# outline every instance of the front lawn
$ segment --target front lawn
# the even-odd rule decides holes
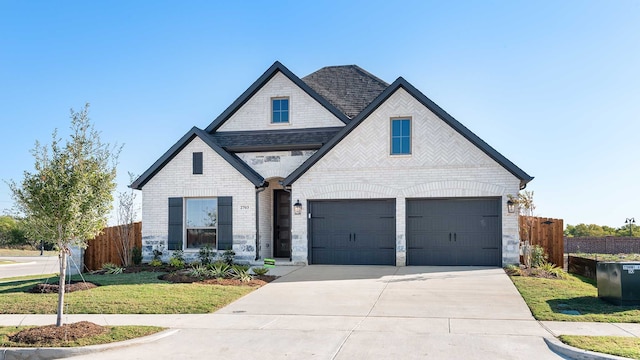
[[[636,306],[616,306],[597,298],[597,288],[594,280],[571,274],[567,274],[566,279],[553,279],[517,276],[511,276],[511,279],[529,307],[537,320],[550,321],[572,321],[640,323],[640,309]]]
[[[640,338],[630,337],[596,336],[576,336],[562,335],[558,338],[565,344],[585,350],[593,351],[603,353],[635,359],[640,359]]]
[[[110,275],[84,275],[84,279],[99,286],[93,289],[73,292],[65,294],[65,314],[171,314],[204,313],[214,312],[255,289],[248,286],[226,286],[194,283],[190,284],[175,284],[157,279],[162,273],[143,272],[137,273]],[[0,314],[56,314],[57,294],[36,294],[27,292],[37,284],[45,282],[57,284],[58,277],[41,277],[34,279],[17,279],[0,282]],[[78,276],[73,280],[81,280]]]

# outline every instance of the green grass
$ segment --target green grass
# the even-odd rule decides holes
[[[640,261],[640,254],[610,254],[588,253],[571,253],[570,256],[586,258],[601,261]]]
[[[74,292],[65,294],[65,314],[170,314],[207,313],[215,311],[254,290],[254,288],[245,286],[228,286],[192,284],[174,284],[157,279],[161,273],[142,272],[142,273],[110,275],[84,275],[85,280],[101,286],[94,289]],[[32,278],[0,282],[0,314],[56,314],[57,294],[33,294],[26,292],[38,283],[57,283],[58,277]]]
[[[34,327],[31,326],[12,327],[0,327],[0,347],[70,347],[94,345],[103,344],[128,340],[153,334],[163,330],[165,328],[153,326],[116,326],[110,327],[108,332],[100,335],[79,339],[75,341],[64,341],[35,344],[31,344],[17,343],[9,341],[7,337],[24,329]]]
[[[23,249],[5,248],[0,248],[0,257],[7,256],[13,256],[11,257],[20,256],[40,256],[40,250],[27,250]],[[44,256],[56,256],[59,254],[55,251],[44,251]]]
[[[510,277],[537,320],[552,321],[575,321],[598,322],[640,323],[640,309],[636,306],[617,306],[604,301],[597,297],[597,289],[593,280],[575,275],[569,274],[565,280],[515,276]],[[568,315],[561,312],[570,310],[578,311],[581,315]]]
[[[603,353],[635,359],[640,359],[640,338],[630,337],[598,336],[578,336],[562,335],[558,338],[565,344],[585,350],[593,351]]]

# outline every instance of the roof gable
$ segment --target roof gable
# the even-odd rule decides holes
[[[146,183],[168,163],[190,142],[197,136],[219,155],[256,186],[260,186],[264,184],[264,178],[235,155],[227,152],[214,141],[209,134],[200,129],[193,127],[165,153],[148,169],[133,182],[130,186],[131,188],[141,190]]]
[[[285,185],[290,185],[294,182],[307,171],[328,152],[341,141],[381,105],[394,93],[401,88],[406,91],[439,118],[498,163],[520,180],[522,189],[533,178],[510,161],[494,149],[423,94],[404,79],[400,77],[389,86],[357,116],[333,138],[283,181]]]
[[[349,120],[349,118],[294,74],[278,61],[277,61],[264,73],[239,97],[221,114],[205,129],[206,132],[213,133],[218,129],[262,88],[277,74],[281,73],[312,98],[325,108],[342,122],[346,124]]]

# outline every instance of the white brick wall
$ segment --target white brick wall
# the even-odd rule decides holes
[[[216,131],[239,131],[262,130],[299,129],[306,128],[345,126],[342,122],[285,76],[278,72],[248,101]],[[271,97],[289,97],[290,109],[290,122],[286,124],[271,124]]]
[[[237,153],[237,155],[264,178],[267,179],[276,177],[285,178],[290,174],[312,155],[317,151],[315,150],[303,150],[299,151],[288,151]]]
[[[503,213],[503,263],[518,263],[518,245],[517,216],[506,211],[507,194],[517,195],[519,188],[519,180],[441,120],[401,88],[382,105],[292,185],[293,197],[305,204],[306,200],[319,199],[395,198],[397,206],[396,215],[396,240],[397,250],[396,262],[400,267],[406,263],[405,213],[404,204],[406,198],[433,197],[502,197]],[[390,156],[390,117],[412,117],[412,156]],[[307,217],[293,215],[293,261],[307,262]]]
[[[142,190],[142,224],[143,250],[145,261],[150,259],[154,247],[161,247],[167,250],[168,216],[168,197],[206,197],[233,196],[233,219],[234,249],[238,259],[253,259],[255,255],[255,186],[200,139],[196,137],[146,184]],[[203,152],[203,175],[192,175],[192,152]],[[198,252],[194,250],[185,250],[185,255],[189,258],[195,258]],[[169,251],[164,251],[163,259],[167,260],[170,256]]]

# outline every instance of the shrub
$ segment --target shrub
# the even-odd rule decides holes
[[[189,276],[195,277],[202,278],[210,276],[210,271],[207,267],[206,265],[198,265],[193,267],[188,271]]]
[[[113,263],[104,263],[102,266],[102,270],[106,271],[105,272],[105,274],[120,274],[123,272],[124,268],[120,267],[117,265]]]
[[[235,253],[231,248],[227,248],[229,249],[225,250],[222,256],[223,260],[226,264],[230,266],[234,264],[234,261]]]
[[[211,276],[215,277],[216,278],[224,278],[230,276],[230,273],[231,267],[225,263],[221,261],[217,261],[216,263],[210,264],[209,269]]]
[[[543,248],[539,245],[535,245],[531,247],[531,266],[534,267],[539,267],[546,263],[548,257],[545,253]]]
[[[567,276],[566,275],[563,269],[551,263],[547,262],[544,263],[538,267],[538,269],[558,278],[563,279]]]
[[[264,267],[254,267],[253,269],[252,267],[252,272],[256,275],[261,276],[266,275],[269,271],[269,269]]]
[[[505,272],[509,275],[514,276],[518,276],[522,275],[522,271],[519,265],[509,264],[504,267]]]
[[[173,267],[180,269],[184,267],[186,262],[185,262],[183,250],[174,250],[172,256],[170,259],[169,264]]]
[[[157,259],[154,258],[149,264],[150,265],[154,267],[158,267],[163,265],[161,264],[163,264],[161,260]]]
[[[161,261],[161,258],[163,254],[162,249],[163,248],[155,248],[153,251],[153,259],[156,260]]]
[[[233,265],[231,269],[231,272],[232,278],[237,279],[243,282],[247,282],[251,281],[252,277],[251,276],[248,272],[249,266],[237,265]]]
[[[140,265],[142,262],[142,251],[141,249],[137,247],[133,247],[131,250],[132,261],[134,265]]]
[[[210,245],[206,245],[202,247],[199,250],[198,256],[202,265],[207,265],[213,262],[213,259],[215,255],[215,252]]]

